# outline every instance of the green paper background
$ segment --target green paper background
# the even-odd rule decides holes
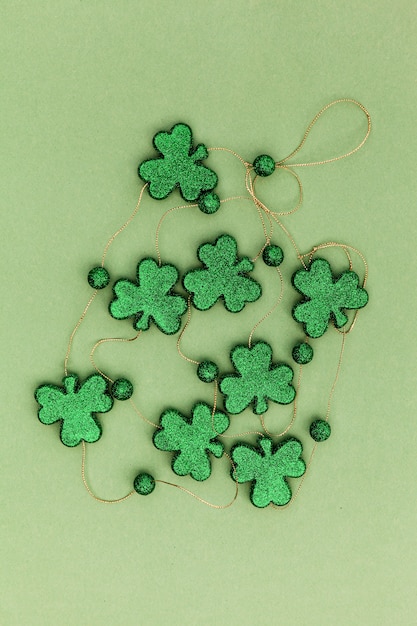
[[[2,297],[1,508],[1,589],[0,622],[3,626],[156,625],[166,624],[407,625],[416,624],[416,394],[415,369],[416,253],[416,4],[410,0],[289,2],[284,0],[148,1],[41,0],[1,4],[1,221],[3,277]],[[85,278],[90,268],[100,261],[106,239],[124,223],[135,205],[140,187],[136,172],[139,161],[150,156],[152,134],[181,120],[191,124],[198,142],[230,147],[250,161],[265,152],[282,159],[298,144],[309,121],[323,105],[340,96],[356,98],[370,110],[374,128],[366,147],[348,159],[321,167],[301,168],[305,202],[300,212],[284,220],[303,252],[323,241],[342,241],[358,247],[368,259],[370,301],[349,338],[331,413],[332,438],[320,445],[297,501],[288,510],[258,510],[249,503],[245,484],[233,508],[212,510],[178,490],[159,484],[150,497],[133,497],[121,505],[103,506],[89,497],[80,480],[81,448],[69,449],[59,443],[57,427],[39,424],[32,392],[39,383],[60,381],[69,335],[91,293]],[[88,449],[88,477],[96,493],[109,498],[127,494],[139,469],[187,486],[212,502],[225,503],[234,495],[226,460],[217,461],[211,480],[200,485],[171,473],[168,455],[152,448],[151,429],[121,402],[113,412],[101,418],[103,438]],[[154,329],[135,344],[111,344],[97,349],[97,363],[111,376],[130,375],[136,384],[134,399],[151,420],[170,404],[188,413],[194,400],[211,400],[212,388],[197,381],[193,366],[177,357],[174,341]],[[252,255],[262,243],[262,229],[250,203],[230,202],[212,217],[188,209],[167,218],[159,240],[164,260],[178,263],[182,270],[194,263],[196,245],[225,231],[237,236],[242,253]],[[253,322],[275,301],[278,284],[264,304],[256,303],[236,318],[217,307],[208,315],[196,313],[182,345],[188,355],[215,359],[227,371],[229,347],[246,338]],[[132,275],[138,258],[154,252],[153,232],[163,211],[178,202],[178,195],[159,204],[146,197],[136,221],[113,243],[106,264],[113,278]],[[311,447],[306,431],[311,418],[325,414],[340,338],[334,331],[320,340],[300,395],[300,414],[293,432]],[[356,145],[367,124],[355,108],[341,106],[318,124],[302,154],[304,161],[333,156]],[[88,353],[100,337],[134,335],[129,323],[112,321],[107,312],[108,294],[102,293],[76,338],[69,367],[84,376],[91,372]],[[276,340],[278,357],[288,361],[292,344],[303,335],[283,310],[265,322],[255,337]],[[213,154],[208,161],[220,175],[221,197],[243,193],[242,167],[227,155]],[[293,180],[280,174],[275,181],[263,180],[258,192],[275,211],[291,208],[295,195]],[[273,431],[288,420],[289,408],[277,408],[265,417]],[[276,230],[276,241],[285,247],[288,277],[297,265],[285,238]],[[258,427],[257,418],[249,413],[235,419],[236,429]],[[295,296],[287,289],[289,307]]]

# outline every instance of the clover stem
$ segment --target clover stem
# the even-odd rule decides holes
[[[339,309],[338,308],[334,308],[333,310],[332,308],[332,313],[334,316],[336,328],[340,328],[346,324],[348,320],[347,316]]]
[[[64,380],[64,384],[65,388],[67,394],[74,394],[77,381],[77,377],[72,375],[70,376],[66,376]]]

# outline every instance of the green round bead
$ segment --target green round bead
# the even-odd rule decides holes
[[[88,275],[88,282],[91,287],[95,289],[102,289],[106,287],[109,283],[110,279],[110,275],[108,271],[102,266],[98,266],[91,269]]]
[[[275,162],[273,158],[268,155],[260,155],[255,158],[253,165],[255,171],[257,175],[264,177],[269,176],[275,171]]]
[[[138,494],[143,495],[148,495],[154,491],[155,487],[155,480],[153,476],[147,473],[140,473],[135,477],[133,485],[135,490]]]
[[[331,431],[330,425],[327,421],[320,419],[316,419],[318,420],[313,421],[310,427],[310,434],[313,439],[317,442],[322,442],[326,440],[330,437]]]
[[[198,366],[197,371],[197,375],[199,379],[203,382],[210,383],[214,381],[218,377],[219,371],[218,367],[214,362],[210,361],[202,361]]]
[[[284,259],[284,255],[282,250],[280,246],[271,244],[266,246],[263,251],[262,256],[264,262],[269,266],[276,267],[280,265]]]
[[[127,400],[132,396],[133,392],[133,385],[129,380],[124,378],[120,378],[115,381],[114,382],[111,389],[111,393],[114,398],[118,400]]]
[[[307,342],[303,342],[295,345],[292,352],[292,355],[295,362],[303,365],[308,363],[312,360],[314,353],[313,348]]]
[[[200,196],[198,200],[198,206],[201,211],[207,214],[213,214],[219,209],[220,205],[220,198],[216,193],[212,191],[212,192],[205,193]]]

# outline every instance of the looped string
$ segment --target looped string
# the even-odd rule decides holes
[[[298,199],[296,205],[290,211],[275,212],[270,210],[259,199],[256,195],[254,189],[257,176],[252,178],[253,164],[248,164],[239,156],[246,168],[246,188],[250,195],[258,211],[260,209],[272,217],[290,215],[296,212],[301,207],[303,200],[303,185],[298,175],[290,168],[301,167],[305,167],[328,164],[348,157],[358,151],[366,143],[371,131],[371,116],[365,107],[356,100],[348,98],[341,98],[331,102],[321,109],[309,124],[299,145],[286,157],[276,162],[275,167],[283,170],[291,174],[296,180],[298,188]],[[341,103],[351,103],[358,107],[366,115],[367,121],[367,129],[365,135],[359,144],[351,150],[341,155],[327,159],[310,162],[294,163],[288,163],[287,161],[296,155],[303,147],[313,127],[322,115],[330,108]]]
[[[276,168],[280,167],[301,150],[305,143],[311,130],[320,117],[331,107],[341,103],[352,103],[361,109],[367,118],[367,130],[365,135],[361,142],[353,149],[339,156],[313,162],[297,163],[287,164],[286,167],[300,167],[321,165],[337,161],[346,158],[359,150],[366,143],[371,131],[371,116],[365,107],[356,100],[348,98],[343,98],[332,101],[320,110],[310,123],[305,133],[301,142],[291,154],[276,163]]]

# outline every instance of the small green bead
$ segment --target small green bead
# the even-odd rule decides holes
[[[314,353],[313,348],[307,342],[302,342],[295,345],[293,349],[292,354],[294,361],[301,365],[308,364],[312,360]]]
[[[138,494],[143,495],[148,495],[152,493],[155,488],[155,480],[153,476],[147,473],[140,473],[135,477],[133,485],[135,490]]]
[[[219,371],[218,367],[214,362],[210,361],[203,361],[198,365],[197,374],[198,378],[203,382],[210,383],[214,381],[218,377]]]
[[[280,246],[271,244],[266,246],[263,251],[262,256],[264,262],[269,266],[276,267],[280,265],[284,259],[284,255],[282,250]]]
[[[260,155],[255,158],[253,165],[255,171],[257,175],[264,177],[269,176],[275,171],[275,162],[273,158],[268,155]]]
[[[111,389],[111,393],[114,398],[121,401],[129,399],[133,393],[133,385],[129,380],[124,378],[120,378],[115,381],[114,382]]]
[[[316,419],[318,420],[313,421],[310,427],[310,434],[313,439],[317,442],[322,442],[326,440],[330,437],[331,431],[330,425],[327,421],[320,419]]]
[[[198,200],[198,206],[201,211],[207,214],[211,214],[216,213],[220,206],[220,198],[216,193],[212,191],[212,192],[205,193],[200,196]]]
[[[108,271],[102,266],[98,266],[91,269],[88,275],[88,282],[91,287],[95,289],[102,289],[106,287],[109,283],[110,279],[110,275]]]

